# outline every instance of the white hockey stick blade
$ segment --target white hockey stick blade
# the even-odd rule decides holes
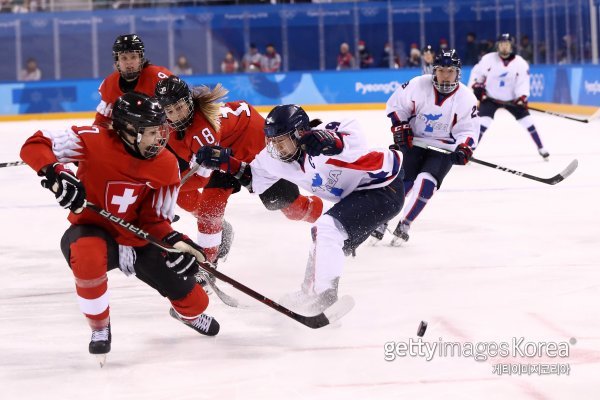
[[[223,303],[231,307],[236,308],[246,308],[241,306],[239,301],[235,298],[227,294],[220,289],[216,284],[215,280],[211,277],[207,271],[201,270],[196,274],[196,279],[200,284],[199,280],[201,279],[205,281],[210,289],[216,294]],[[206,290],[208,295],[210,293]]]
[[[564,179],[569,176],[577,169],[578,165],[578,161],[579,160],[575,159],[558,175],[561,175],[563,179]]]
[[[343,296],[337,301],[327,309],[323,311],[323,313],[329,322],[331,325],[331,323],[340,319],[350,312],[354,307],[355,303],[354,299],[350,296]]]
[[[594,120],[599,118],[600,116],[600,108],[594,112],[588,119],[587,117],[587,122],[590,122]]]

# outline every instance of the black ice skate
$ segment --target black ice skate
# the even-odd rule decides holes
[[[202,314],[193,320],[189,321],[182,319],[180,315],[172,308],[169,311],[170,316],[188,326],[198,332],[204,335],[209,336],[213,336],[217,335],[220,329],[219,323],[212,317],[205,314]]]
[[[380,225],[372,232],[371,233],[372,238],[376,241],[381,241],[383,238],[387,229],[388,225],[388,223],[387,222]]]
[[[106,355],[110,352],[111,348],[111,336],[110,323],[107,327],[100,329],[96,330],[92,330],[92,335],[91,340],[89,344],[89,353],[95,355],[102,368],[106,361]]]
[[[400,246],[405,243],[409,240],[409,237],[408,232],[411,226],[401,221],[397,226],[393,233],[394,237],[391,242],[392,247],[393,246]]]
[[[539,153],[542,158],[543,156],[544,161],[549,161],[549,152],[542,147],[540,148],[538,148],[538,153]]]

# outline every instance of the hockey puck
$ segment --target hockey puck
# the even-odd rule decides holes
[[[417,336],[422,337],[423,337],[427,328],[427,322],[425,321],[421,321],[418,328],[417,335]]]

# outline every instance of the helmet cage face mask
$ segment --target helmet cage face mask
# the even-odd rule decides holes
[[[456,79],[452,82],[439,82],[438,80],[436,71],[441,68],[449,68],[439,65],[434,66],[432,75],[433,85],[437,91],[443,94],[448,94],[455,90],[459,85],[460,80],[461,76],[461,68],[454,66],[449,67],[456,71]]]
[[[149,126],[135,127],[128,122],[126,131],[121,131],[120,133],[124,140],[126,142],[135,150],[138,155],[145,159],[149,159],[155,157],[165,148],[169,138],[169,130],[167,124]]]
[[[170,127],[177,131],[184,131],[192,124],[194,107],[191,93],[188,93],[188,95],[176,101],[166,105],[161,102],[167,115],[167,121]],[[176,120],[172,117],[179,116]],[[182,117],[180,116],[186,114]]]
[[[120,74],[123,79],[130,81],[138,78],[142,70],[145,63],[144,51],[138,50],[130,50],[124,51],[114,53],[115,59],[115,65],[117,70]],[[139,62],[138,67],[130,70],[121,70],[119,59],[121,54],[138,54],[139,58]]]
[[[276,136],[274,134],[269,134],[266,138],[266,145],[268,153],[275,159],[288,163],[298,159],[302,150],[298,144],[301,133],[297,128],[293,130]],[[266,126],[265,131],[271,129],[275,130],[275,126]]]

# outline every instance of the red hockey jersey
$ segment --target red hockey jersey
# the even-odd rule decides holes
[[[141,228],[155,237],[162,238],[173,231],[169,221],[173,218],[180,179],[178,165],[174,155],[164,150],[152,159],[139,159],[130,154],[116,132],[99,126],[83,127],[73,127],[60,131],[40,130],[27,140],[21,150],[21,158],[36,171],[49,164],[56,163],[78,162],[77,176],[82,182],[86,190],[87,200],[109,211],[115,215]],[[90,224],[102,227],[121,245],[142,246],[148,243],[130,232],[119,227],[88,209],[84,209],[81,214],[70,213],[68,219],[73,224]]]
[[[100,102],[96,109],[97,113],[94,123],[96,125],[101,125],[106,127],[110,126],[112,110],[114,103],[123,93],[119,85],[119,81],[120,75],[118,71],[114,71],[102,82],[98,90],[101,98]],[[162,79],[164,79],[172,75],[171,71],[164,67],[149,64],[142,69],[136,85],[133,91],[140,92],[150,96],[154,96],[156,84]]]
[[[221,126],[218,132],[214,130],[200,111],[195,112],[191,126],[187,128],[183,139],[179,139],[174,131],[170,134],[169,147],[183,160],[190,161],[200,148],[207,145],[218,145],[231,148],[234,156],[238,159],[249,163],[265,146],[265,137],[263,132],[264,118],[250,105],[243,101],[233,101],[225,104],[220,110],[221,114],[220,119]],[[196,175],[182,186],[182,191],[195,190],[206,185],[210,173],[203,175]]]

